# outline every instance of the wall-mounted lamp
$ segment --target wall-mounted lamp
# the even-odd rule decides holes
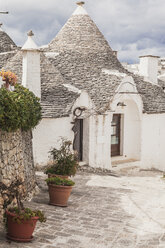
[[[126,106],[127,105],[123,102],[118,102],[117,106],[123,107],[122,108]]]

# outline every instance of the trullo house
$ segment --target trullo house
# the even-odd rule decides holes
[[[110,169],[115,161],[138,161],[135,163],[143,168],[156,168],[165,171],[165,96],[164,89],[157,78],[159,58],[154,56],[145,56],[141,58],[141,76],[126,69],[119,61],[115,53],[111,48],[106,40],[86,11],[83,5],[83,2],[79,2],[77,8],[69,19],[57,35],[48,45],[41,48],[37,47],[33,40],[33,32],[28,32],[28,39],[22,48],[18,48],[5,32],[1,28],[0,33],[0,67],[11,70],[17,74],[19,78],[19,82],[34,92],[37,96],[41,97],[43,119],[33,132],[33,147],[35,164],[42,165],[48,162],[49,150],[57,145],[61,136],[73,141],[74,148],[78,151],[80,160],[88,164],[93,167],[98,167]]]

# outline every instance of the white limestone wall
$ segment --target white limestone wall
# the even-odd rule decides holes
[[[141,165],[143,169],[152,168],[158,169],[164,171],[165,171],[165,114],[145,114],[143,115],[142,128],[142,160]]]
[[[89,154],[89,165],[93,167],[98,167],[107,169],[111,169],[111,157],[110,153],[111,141],[111,118],[110,113],[105,114],[107,115],[99,115],[91,116],[90,119],[90,124],[89,128],[90,132]]]
[[[126,159],[131,159],[140,160],[141,158],[141,147],[142,125],[141,121],[142,117],[142,111],[143,107],[141,98],[137,92],[136,86],[134,82],[132,77],[125,77],[122,82],[120,86],[118,88],[118,94],[116,94],[111,104],[112,114],[122,114],[121,133],[120,155],[121,155]],[[120,102],[124,104],[124,106],[120,106]]]
[[[40,123],[33,131],[33,147],[34,161],[35,165],[39,165],[41,166],[46,164],[50,159],[48,156],[51,155],[48,153],[52,147],[58,147],[60,143],[61,137],[63,137],[69,140],[73,141],[73,134],[71,121],[70,117],[66,117],[64,118],[56,118],[58,119],[50,118],[44,118]]]
[[[87,93],[88,92],[82,91],[80,96],[79,96],[74,104],[73,109],[72,107],[72,112],[78,107],[86,108],[87,111],[83,112],[81,116],[79,118],[83,119],[83,162],[86,162],[84,163],[89,164],[90,156],[90,150],[89,146],[90,146],[91,133],[90,128],[91,122],[91,118],[92,112],[93,112],[95,107],[94,106],[92,101]],[[74,120],[75,116],[72,116],[72,120]]]
[[[41,98],[41,90],[40,71],[40,52],[38,51],[23,51],[23,71],[22,82],[23,86],[27,88],[34,93],[37,97]]]
[[[123,113],[123,127],[121,127],[121,133],[122,137],[121,144],[123,147],[123,154],[120,154],[129,159],[135,159],[140,160],[141,154],[141,122],[138,110],[135,102],[129,100],[125,100],[125,102],[124,102],[126,105],[121,113]]]
[[[83,161],[87,163],[88,165],[89,161],[89,145],[90,137],[89,126],[89,122],[90,124],[89,118],[85,118],[84,120],[83,118]]]

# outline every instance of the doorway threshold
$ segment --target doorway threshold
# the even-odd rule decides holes
[[[117,156],[115,157],[111,157],[112,164],[111,162],[112,166],[112,167],[116,167],[116,166],[124,164],[129,163],[137,162],[139,160],[131,158],[127,158],[123,156]]]
[[[123,173],[127,173],[129,171],[139,171],[139,170],[141,167],[141,161],[140,161],[136,159],[130,158],[126,158],[122,156],[118,157],[113,157],[112,160],[112,171],[117,172]]]

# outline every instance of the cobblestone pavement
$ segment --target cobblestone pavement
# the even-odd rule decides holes
[[[34,197],[32,201],[25,205],[44,210],[47,216],[47,222],[43,224],[37,222],[37,227],[35,231],[33,242],[24,244],[6,241],[4,229],[0,231],[0,248],[78,248],[122,248],[126,247],[133,248],[165,248],[165,212],[163,208],[165,205],[165,198],[164,193],[165,187],[165,183],[161,177],[162,175],[156,172],[149,173],[143,172],[127,176],[124,175],[119,177],[99,175],[81,171],[74,178],[76,184],[73,190],[70,198],[68,207],[62,208],[49,205],[48,193],[46,184],[41,176],[38,176],[38,180],[40,189],[40,193]]]

